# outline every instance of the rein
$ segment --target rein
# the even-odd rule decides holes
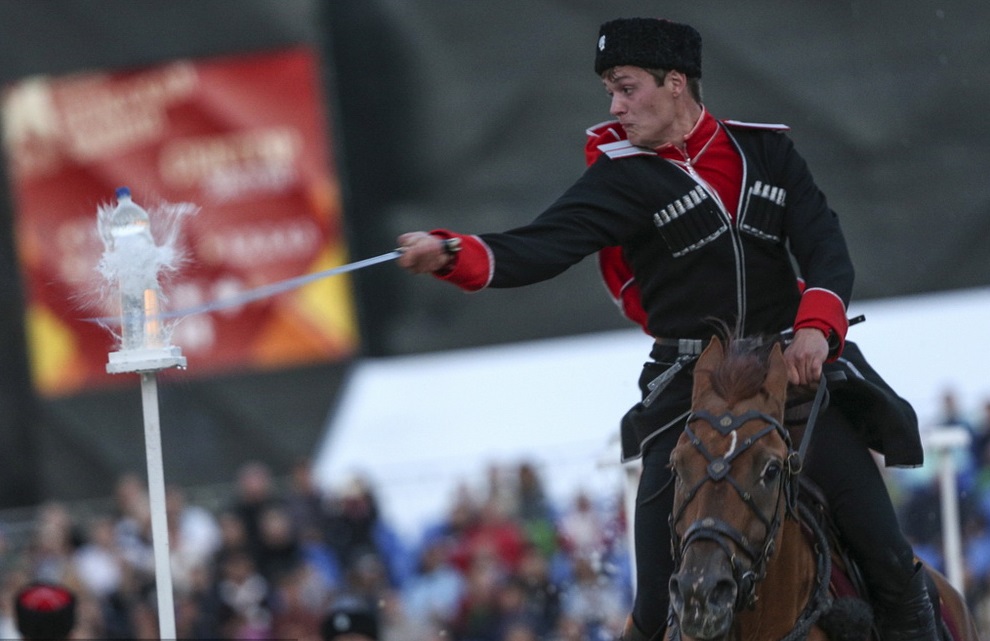
[[[831,600],[829,596],[829,585],[831,577],[831,558],[827,534],[818,522],[810,508],[803,504],[799,504],[799,510],[804,518],[803,522],[811,529],[815,537],[817,584],[804,609],[797,619],[794,628],[780,641],[793,641],[806,638],[810,630],[821,616],[826,612],[831,605]]]
[[[798,467],[794,469],[794,473],[798,473],[801,469],[806,458],[806,452],[810,443],[816,421],[818,416],[823,408],[823,405],[828,397],[827,392],[827,376],[823,373],[818,385],[811,407],[802,439],[797,455],[797,461]]]

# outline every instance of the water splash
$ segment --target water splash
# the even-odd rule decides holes
[[[148,208],[145,221],[135,218],[121,220],[119,202],[99,205],[97,212],[97,228],[105,249],[97,268],[103,279],[99,294],[103,307],[109,313],[99,323],[113,334],[122,350],[162,348],[169,344],[175,321],[163,320],[160,312],[167,302],[163,287],[180,269],[188,256],[177,246],[184,218],[199,212],[199,207],[189,203],[160,203]]]

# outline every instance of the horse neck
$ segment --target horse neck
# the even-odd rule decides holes
[[[797,520],[789,517],[783,521],[776,551],[767,564],[766,576],[756,587],[756,604],[754,610],[744,609],[736,615],[734,639],[738,641],[773,641],[784,638],[794,626],[797,619],[807,604],[817,582],[815,552]]]

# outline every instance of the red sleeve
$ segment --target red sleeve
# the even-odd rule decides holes
[[[445,269],[433,274],[436,278],[453,284],[468,292],[474,292],[485,288],[491,281],[494,269],[494,260],[488,247],[476,236],[459,234],[443,229],[430,230],[430,234],[445,239],[458,237],[461,241],[461,250],[455,254],[452,263]]]
[[[640,291],[638,285],[635,281],[631,270],[623,257],[621,247],[607,247],[599,251],[598,256],[599,270],[606,288],[613,301],[625,317],[641,326],[647,333],[647,315],[641,303]]]
[[[844,303],[838,295],[828,290],[820,288],[808,288],[803,292],[794,324],[795,331],[804,328],[813,328],[818,329],[835,342],[830,351],[829,360],[835,360],[842,352],[845,338],[848,328],[848,321]]]

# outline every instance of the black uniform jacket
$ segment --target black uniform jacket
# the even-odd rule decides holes
[[[745,335],[774,334],[793,326],[802,298],[797,275],[806,282],[806,290],[829,291],[847,305],[851,296],[854,272],[839,222],[787,134],[756,126],[723,124],[743,158],[743,178],[737,217],[733,220],[719,203],[718,196],[694,173],[651,152],[626,145],[611,157],[604,153],[560,198],[530,224],[506,232],[478,235],[491,257],[489,287],[517,287],[550,278],[606,246],[620,246],[639,284],[649,332],[658,337],[708,339],[714,334],[713,318],[738,328]],[[869,366],[856,346],[846,343],[841,357],[827,367],[847,369],[847,391],[833,390],[833,401],[861,425],[870,446],[886,455],[888,465],[918,465],[923,461],[916,418],[908,403],[897,396]],[[647,406],[638,404],[623,421],[623,457],[638,457],[653,437],[664,429],[681,426],[690,401],[690,365],[682,369],[663,393]],[[641,375],[641,388],[663,371],[678,355],[658,346]]]

